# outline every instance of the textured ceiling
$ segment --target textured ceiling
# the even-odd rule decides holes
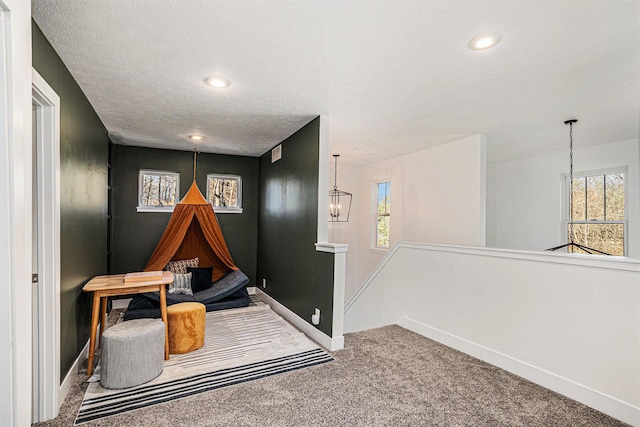
[[[637,138],[640,131],[640,0],[395,0],[250,1],[176,0],[32,0],[33,16],[91,102],[115,143],[192,150],[193,144],[186,136],[197,132],[207,136],[200,151],[259,156],[319,114],[329,117],[331,152],[342,154],[341,161],[361,165],[431,147],[477,133],[486,133],[489,158],[494,161],[567,150],[568,130],[562,121],[578,117],[574,132],[576,148]],[[466,45],[475,35],[499,32],[503,40],[490,51],[472,51]],[[215,74],[227,77],[233,85],[220,91],[206,86],[202,80]]]

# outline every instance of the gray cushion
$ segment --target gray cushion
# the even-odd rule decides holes
[[[194,295],[182,294],[169,294],[167,291],[166,296],[167,305],[177,304],[183,302],[192,302],[196,301]],[[149,292],[141,294],[149,299],[159,303],[159,292]]]
[[[167,304],[169,305],[181,302],[189,302],[194,301],[206,304],[217,301],[226,297],[245,286],[249,283],[249,279],[241,270],[236,270],[229,273],[214,283],[212,287],[203,291],[197,292],[193,295],[175,294],[167,294]],[[159,296],[158,292],[143,293],[142,295],[159,302]]]
[[[183,294],[168,294],[167,292],[167,305],[178,304],[176,303],[187,302],[193,302],[197,300],[193,296],[195,295]],[[155,300],[159,302],[159,294],[154,292]],[[144,294],[147,295],[149,294]]]
[[[230,295],[241,288],[245,286],[249,283],[249,279],[241,270],[236,270],[229,273],[214,283],[212,287],[203,291],[197,292],[194,295],[195,300],[204,304],[212,303],[220,300]]]

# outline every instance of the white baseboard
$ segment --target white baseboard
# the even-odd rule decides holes
[[[81,366],[86,363],[87,359],[88,359],[89,341],[87,341],[81,352],[78,356],[69,370],[66,375],[60,386],[58,394],[58,411],[61,406],[70,390],[76,375],[77,375]]]
[[[602,393],[568,379],[527,363],[498,352],[438,329],[403,316],[397,323],[400,326],[498,367],[522,377],[539,385],[568,397],[629,424],[640,427],[640,408],[608,395]]]
[[[254,288],[257,296],[266,303],[270,305],[273,310],[320,345],[330,351],[340,350],[344,348],[344,338],[342,335],[338,337],[330,337],[303,319],[267,294],[258,288]]]

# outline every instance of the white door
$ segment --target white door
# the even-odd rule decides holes
[[[38,106],[34,104],[32,111],[32,135],[33,159],[32,163],[33,167],[32,172],[32,276],[32,314],[33,318],[32,323],[32,422],[37,422],[41,420],[39,412],[40,404],[40,386],[39,339],[39,301],[38,278],[38,215],[39,211],[38,200],[37,135],[38,121]]]
[[[33,122],[33,145],[32,163],[33,167],[32,240],[32,274],[37,274],[37,281],[32,280],[32,306],[33,310],[32,321],[33,342],[32,361],[32,411],[33,421],[43,421],[56,416],[69,385],[67,381],[60,383],[60,318],[59,309],[60,287],[60,225],[59,142],[59,97],[36,71],[32,69],[32,102],[35,107]]]

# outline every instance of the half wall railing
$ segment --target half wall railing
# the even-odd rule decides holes
[[[512,372],[634,425],[640,425],[640,287],[640,261],[618,257],[504,250],[500,249],[400,242],[389,253],[345,306],[344,333],[397,324]]]

